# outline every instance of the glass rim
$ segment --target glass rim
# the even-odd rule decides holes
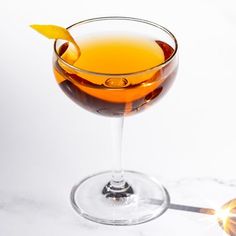
[[[73,66],[62,58],[61,57],[58,53],[57,50],[57,42],[62,39],[56,39],[54,42],[54,53],[59,60],[64,64],[69,67],[69,68],[79,72],[96,75],[105,76],[125,76],[138,74],[147,72],[151,71],[155,69],[160,69],[168,64],[174,59],[177,54],[178,48],[178,43],[176,38],[173,33],[172,33],[166,28],[158,24],[151,21],[138,18],[121,16],[108,16],[104,17],[99,17],[83,20],[73,24],[66,28],[68,30],[73,27],[78,25],[85,24],[98,21],[113,20],[120,20],[133,21],[142,23],[153,26],[162,30],[168,34],[173,39],[175,46],[173,54],[165,61],[162,63],[143,70],[126,73],[109,73],[92,71]]]

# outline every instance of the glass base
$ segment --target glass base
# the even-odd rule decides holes
[[[169,195],[166,189],[155,180],[155,179],[141,173],[132,171],[125,171],[124,174],[125,182],[129,185],[128,194],[118,198],[114,197],[104,192],[104,187],[107,186],[111,178],[112,174],[109,170],[108,172],[104,172],[93,175],[86,178],[72,188],[71,195],[71,202],[73,207],[76,211],[78,213],[85,218],[98,223],[112,225],[131,225],[140,224],[156,218],[163,214],[169,208],[170,200]]]

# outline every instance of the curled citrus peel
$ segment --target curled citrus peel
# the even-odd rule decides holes
[[[33,27],[32,28],[41,34],[50,39],[61,39],[69,42],[68,48],[65,51],[61,56],[61,58],[68,62],[73,64],[79,57],[81,53],[80,49],[78,45],[67,29],[64,28],[59,26],[53,25],[40,25],[34,24],[29,26]]]

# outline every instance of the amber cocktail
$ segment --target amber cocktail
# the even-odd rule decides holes
[[[101,17],[80,22],[69,27],[69,31],[79,46],[81,51],[80,58],[76,57],[75,49],[70,43],[60,40],[55,40],[53,65],[56,79],[63,92],[76,103],[87,110],[100,115],[109,116],[113,126],[113,155],[114,163],[113,170],[93,175],[83,180],[72,189],[71,196],[72,205],[77,212],[86,218],[100,223],[116,225],[127,225],[143,223],[159,216],[169,207],[169,196],[165,188],[154,179],[137,172],[123,170],[121,166],[121,144],[122,130],[124,117],[144,110],[163,96],[171,85],[176,75],[178,65],[177,48],[177,42],[172,33],[163,27],[155,23],[135,18],[121,17]],[[160,205],[152,204],[151,199],[159,199]]]

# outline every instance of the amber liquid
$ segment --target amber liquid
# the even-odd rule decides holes
[[[56,58],[54,59],[54,73],[58,83],[63,91],[67,95],[76,103],[86,109],[95,113],[108,116],[120,116],[127,115],[141,111],[155,101],[157,101],[168,89],[176,74],[177,68],[177,63],[173,60],[166,64],[163,64],[166,61],[172,56],[174,51],[172,47],[166,43],[161,41],[153,41],[148,39],[127,37],[103,37],[84,41],[79,44],[81,49],[81,56],[75,59],[73,50],[69,47],[68,43],[63,44],[58,50],[58,54],[66,61],[70,64],[80,69],[76,70]],[[156,66],[163,63],[161,68]],[[89,73],[91,71],[96,73]]]

